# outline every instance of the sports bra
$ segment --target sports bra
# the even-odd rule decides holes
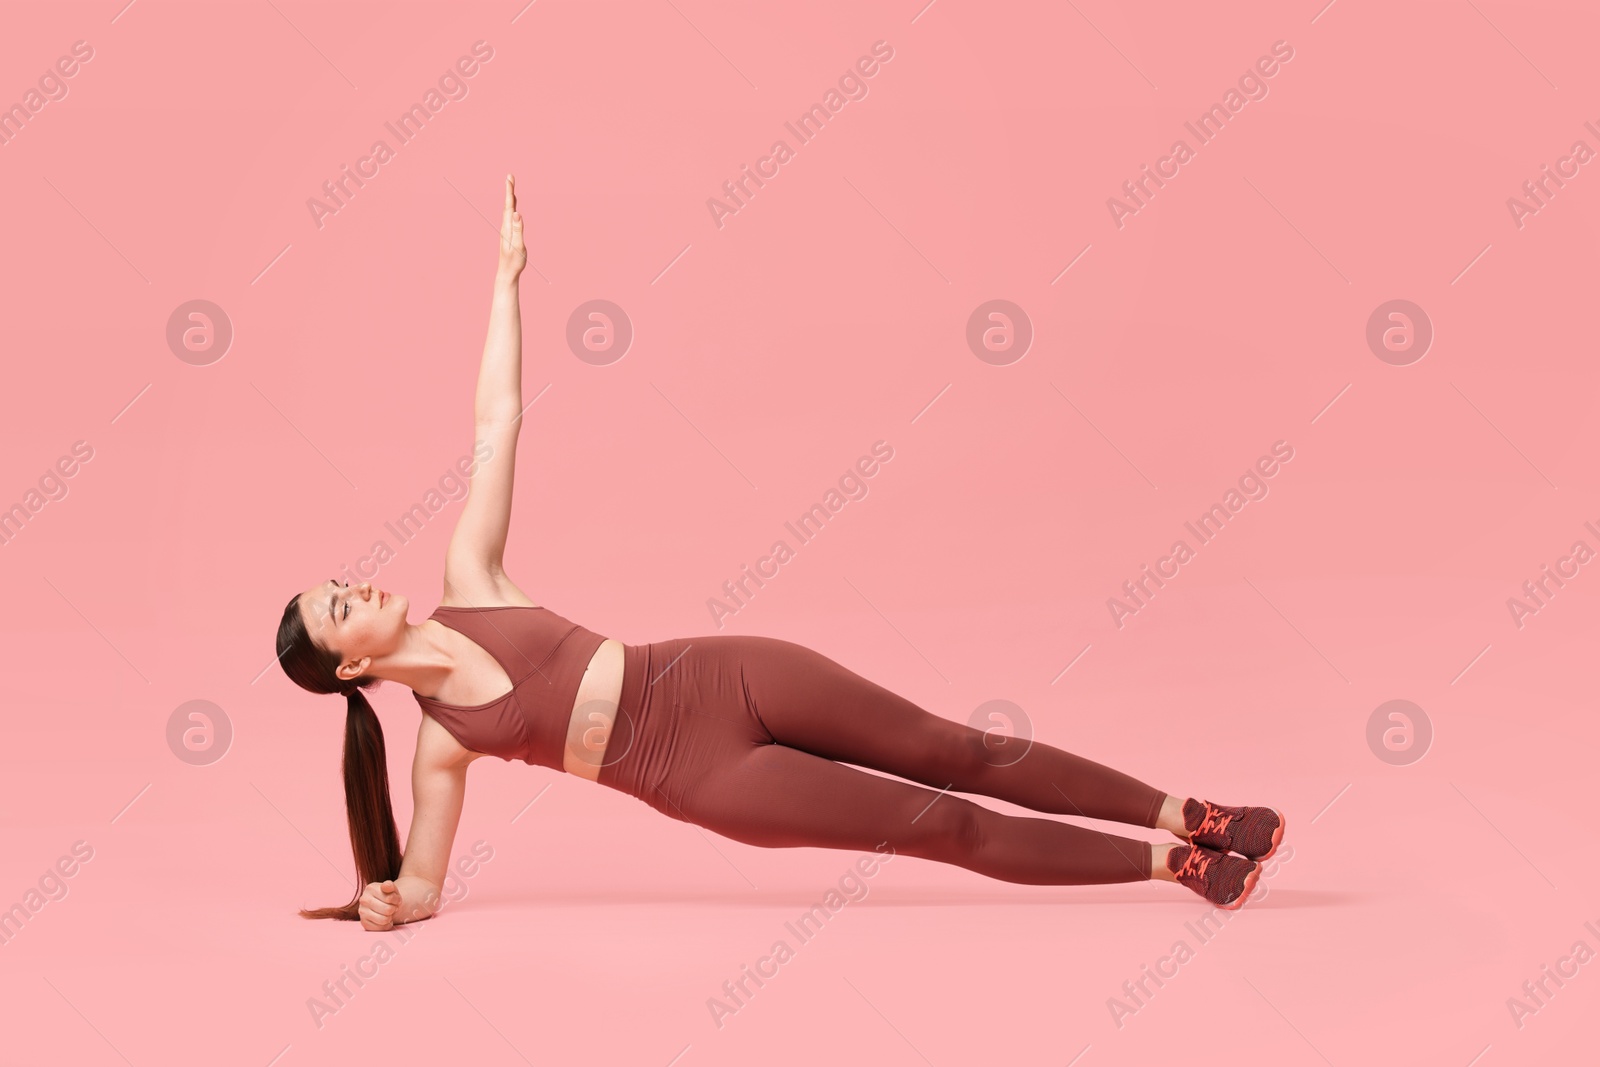
[[[496,660],[513,684],[513,690],[490,702],[468,707],[446,704],[412,691],[420,706],[468,750],[564,771],[564,753],[569,722],[582,678],[593,656],[606,638],[542,606],[509,605],[480,608],[441,605],[429,618],[471,638]]]

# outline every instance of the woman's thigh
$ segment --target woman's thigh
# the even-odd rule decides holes
[[[696,639],[672,669],[682,673],[665,693],[670,698],[671,712],[655,722],[658,735],[644,739],[658,751],[670,753],[659,763],[662,769],[641,799],[671,817],[701,825],[736,840],[767,846],[803,845],[872,849],[894,832],[901,840],[938,820],[918,818],[940,792],[846,766],[823,754],[806,751],[788,740],[807,731],[775,733],[760,713],[755,689],[776,694],[791,687],[812,694],[820,684],[838,681],[825,668],[826,661],[802,646],[773,638],[733,635]],[[786,724],[796,716],[780,712],[778,720]]]
[[[971,804],[923,787],[885,777],[778,744],[749,746],[742,755],[705,766],[687,783],[668,783],[662,811],[740,842],[765,847],[824,847],[844,849],[919,852],[919,843],[950,830],[944,809]]]
[[[857,764],[939,788],[950,787],[958,777],[968,780],[957,788],[967,787],[994,760],[983,731],[933,713],[810,648],[787,640],[764,638],[743,650],[743,683],[754,714],[776,742],[827,759]]]

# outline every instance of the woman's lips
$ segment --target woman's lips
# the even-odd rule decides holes
[[[383,590],[379,590],[379,602],[380,610],[387,596],[387,595]]]

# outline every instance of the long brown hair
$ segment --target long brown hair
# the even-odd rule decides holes
[[[309,919],[359,920],[358,902],[367,884],[397,878],[403,858],[390,799],[384,739],[380,721],[363,691],[381,680],[367,675],[347,682],[335,673],[343,657],[316,644],[304,624],[297,593],[285,608],[276,639],[278,660],[290,679],[302,688],[317,694],[343,694],[348,699],[342,765],[348,824],[357,873],[356,895],[344,906],[303,909],[298,914]]]

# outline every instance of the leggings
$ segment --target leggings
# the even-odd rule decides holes
[[[886,851],[953,864],[1002,881],[1047,885],[1118,883],[1150,878],[1151,844],[1049,819],[1003,815],[950,792],[987,795],[1039,811],[1155,827],[1165,793],[1108,767],[1035,741],[1022,754],[999,758],[981,730],[934,715],[804,645],[765,636],[718,635],[625,646],[624,682],[617,717],[606,744],[598,782],[634,796],[662,813],[750,845]]]

